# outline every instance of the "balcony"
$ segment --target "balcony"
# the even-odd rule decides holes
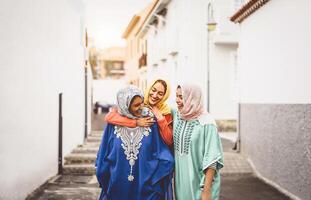
[[[238,43],[238,35],[234,33],[230,34],[222,34],[216,33],[212,38],[212,42],[216,45],[237,45]]]
[[[138,61],[139,65],[139,68],[141,68],[145,66],[147,66],[147,54],[142,54],[139,59],[139,63]]]

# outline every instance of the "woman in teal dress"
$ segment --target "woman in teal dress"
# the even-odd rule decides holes
[[[223,166],[223,152],[220,138],[218,134],[216,124],[209,114],[204,112],[203,103],[203,98],[202,93],[199,87],[192,85],[181,85],[177,87],[176,96],[176,101],[178,110],[173,112],[174,125],[173,126],[174,131],[173,135],[174,139],[175,167],[175,190],[176,200],[215,200],[219,199],[220,183],[220,170]]]

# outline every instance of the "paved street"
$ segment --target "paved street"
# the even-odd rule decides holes
[[[93,200],[98,199],[98,197],[100,190],[97,183],[95,176],[73,175],[62,175],[60,176],[56,176],[45,185],[36,193],[26,199],[29,200],[68,200],[72,199],[77,200]]]
[[[222,170],[222,182],[220,198],[222,200],[285,200],[290,199],[285,196],[272,187],[266,184],[254,176],[251,168],[247,161],[239,154],[232,150],[234,144],[232,140],[235,138],[235,133],[219,133],[223,136],[222,141],[225,157],[225,166]],[[100,192],[94,172],[83,174],[73,171],[63,175],[57,176],[53,178],[26,199],[31,200],[44,200],[48,199],[53,200],[67,200],[71,199],[80,200],[93,200],[98,199],[99,192]],[[99,115],[93,115],[93,121],[92,128],[96,130],[92,132],[92,137],[98,136],[100,139],[102,131],[100,127],[103,127],[103,122],[104,114]],[[79,149],[88,148],[93,143],[98,145],[98,141],[94,140],[93,142],[88,141],[87,146],[80,146]],[[87,150],[96,155],[96,151]]]
[[[289,198],[274,188],[268,185],[256,177],[247,161],[240,154],[236,153],[232,150],[234,143],[230,140],[222,138],[222,142],[224,151],[224,162],[225,166],[222,172],[220,200],[289,200]],[[228,133],[219,133],[227,138]],[[232,138],[229,139],[234,138],[234,136],[228,136]]]

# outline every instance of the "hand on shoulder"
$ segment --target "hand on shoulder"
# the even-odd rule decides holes
[[[145,127],[149,127],[153,125],[154,121],[153,118],[149,117],[142,117],[144,118],[140,118],[136,120],[137,127],[138,126]]]
[[[157,119],[157,120],[161,120],[165,118],[164,117],[161,112],[157,107],[152,107],[151,109],[153,113]]]

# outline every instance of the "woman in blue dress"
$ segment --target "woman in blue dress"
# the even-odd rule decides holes
[[[155,122],[151,127],[138,127],[132,128],[123,126],[113,125],[108,123],[105,129],[96,160],[96,174],[99,184],[102,189],[99,199],[116,200],[168,200],[172,199],[170,188],[171,184],[171,180],[174,164],[174,160],[169,148],[165,145],[160,136],[158,126]],[[118,91],[117,98],[118,113],[131,119],[137,119],[142,117],[143,101],[143,92],[134,86],[129,86]],[[149,114],[152,112],[144,112]]]

